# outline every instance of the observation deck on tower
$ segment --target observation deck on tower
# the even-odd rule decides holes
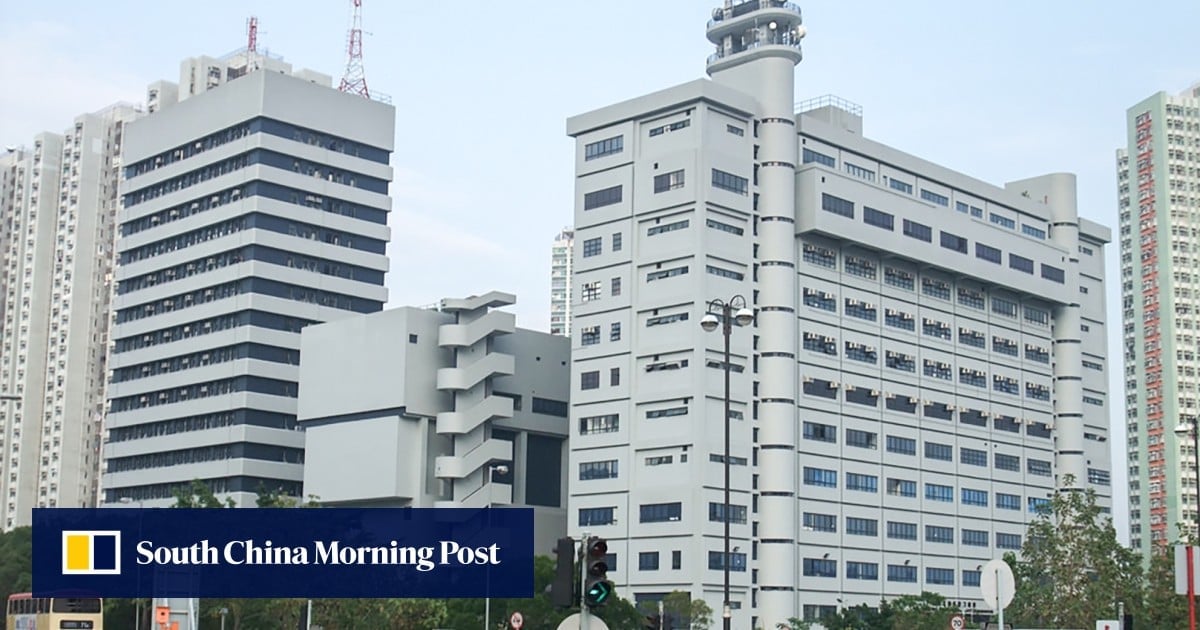
[[[725,7],[714,9],[712,18],[707,25],[707,38],[717,46],[717,51],[707,59],[707,69],[709,73],[759,57],[778,56],[790,57],[796,65],[802,60],[801,41],[805,35],[800,7],[794,3],[781,0],[744,0],[740,2],[726,0]]]

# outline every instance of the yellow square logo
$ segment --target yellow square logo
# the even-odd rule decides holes
[[[120,531],[62,531],[62,575],[120,575]]]

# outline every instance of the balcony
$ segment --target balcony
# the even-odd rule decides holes
[[[804,35],[800,26],[794,29],[785,27],[764,32],[754,29],[747,30],[741,38],[734,35],[732,44],[727,48],[718,44],[719,48],[717,52],[709,56],[707,62],[710,72],[716,70],[713,66],[719,65],[724,60],[730,59],[743,53],[760,53],[762,57],[775,53],[782,53],[793,58],[795,64],[802,59],[801,44]]]

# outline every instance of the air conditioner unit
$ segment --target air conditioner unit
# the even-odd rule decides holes
[[[811,383],[813,382],[813,378],[809,376],[806,376],[802,378],[803,383]]]
[[[877,397],[881,394],[879,390],[871,390],[869,394],[873,397]]]
[[[913,404],[915,405],[917,403],[918,399],[911,396],[907,398],[909,404]]]
[[[844,388],[846,392],[851,392],[856,391],[856,387],[852,385],[848,385]],[[831,384],[832,387],[836,388],[836,384]]]
[[[835,381],[830,381],[829,386],[831,389],[835,389],[839,388],[840,384],[839,382]]]

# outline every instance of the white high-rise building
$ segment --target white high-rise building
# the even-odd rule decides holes
[[[330,77],[242,54],[220,59],[200,58],[184,61],[180,86],[162,82],[149,86],[155,112],[126,128],[117,277],[103,483],[104,503],[130,502],[150,506],[171,504],[174,492],[196,479],[242,506],[253,506],[256,491],[263,488],[299,496],[302,488],[304,441],[296,423],[300,329],[309,324],[380,310],[387,299],[386,287],[390,167],[395,111],[392,106],[332,89]]]
[[[33,507],[88,507],[95,506],[100,457],[99,442],[104,405],[115,216],[119,204],[118,187],[123,126],[142,114],[134,106],[120,104],[75,118],[74,125],[61,134],[43,133],[35,137],[32,150],[13,148],[0,158],[0,394],[12,399],[0,399],[0,531],[30,524]]]
[[[551,275],[551,315],[550,334],[569,336],[571,328],[571,279],[574,245],[574,231],[570,228],[564,228],[556,237],[552,246]]]
[[[574,274],[569,530],[607,537],[619,594],[644,604],[681,589],[722,614],[725,566],[731,569],[732,628],[772,628],[792,617],[816,620],[842,606],[877,605],[881,598],[932,591],[979,610],[980,565],[1020,546],[1027,524],[1055,490],[1096,489],[1106,510],[1110,504],[1103,252],[1110,230],[1077,216],[1074,176],[1055,174],[994,186],[862,137],[862,109],[834,97],[794,104],[794,74],[804,33],[798,6],[777,0],[749,0],[716,9],[706,31],[718,50],[707,61],[711,80],[698,80],[570,118],[567,133],[576,139],[576,238],[599,253],[576,256]],[[756,314],[753,326],[731,330],[731,500],[724,506],[725,435],[722,336],[700,328],[710,300],[743,297]],[[723,554],[725,519],[731,524],[730,556]],[[600,466],[620,472],[600,478],[583,474]]]
[[[1197,452],[1191,428],[1200,418],[1200,359],[1196,342],[1200,321],[1200,274],[1195,273],[1200,214],[1200,82],[1177,95],[1158,92],[1127,110],[1127,146],[1118,151],[1119,207],[1125,366],[1125,388],[1129,465],[1130,529],[1132,546],[1148,556],[1152,548],[1173,543],[1179,535],[1177,524],[1185,524],[1184,536],[1197,523],[1198,493],[1196,478]]]

